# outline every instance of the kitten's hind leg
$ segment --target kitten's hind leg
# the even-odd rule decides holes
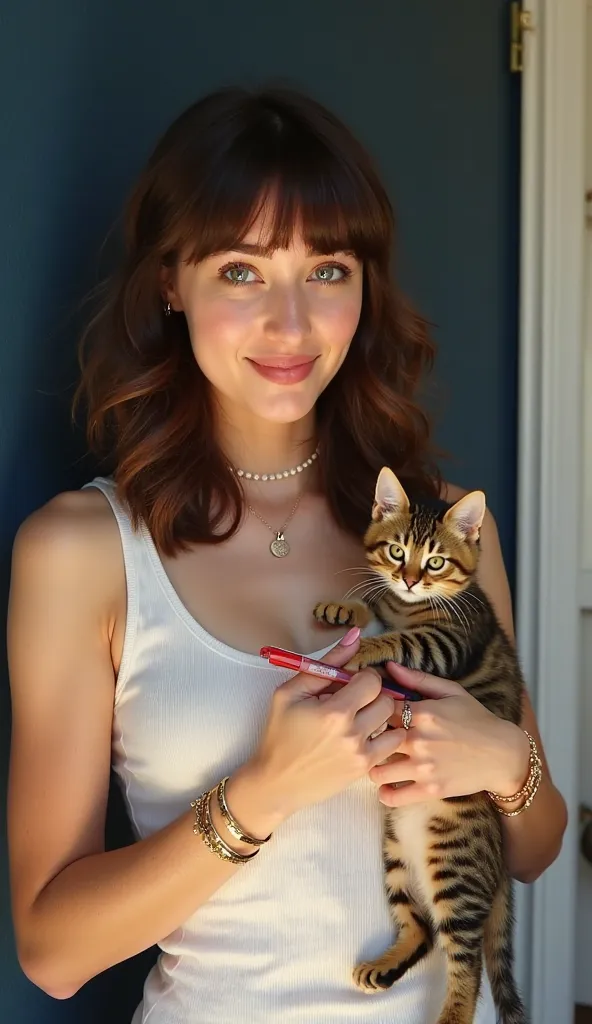
[[[363,628],[372,620],[372,613],[366,604],[361,601],[333,601],[318,603],[313,610],[313,614],[316,620],[333,626],[338,625]]]
[[[414,903],[409,891],[408,869],[400,856],[400,846],[394,834],[394,827],[390,825],[385,836],[385,881],[391,915],[398,932],[393,945],[375,960],[358,964],[353,973],[354,982],[360,989],[369,994],[388,989],[412,967],[425,957],[432,948],[433,940],[431,929],[421,911]]]

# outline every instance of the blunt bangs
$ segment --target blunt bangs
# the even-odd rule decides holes
[[[344,154],[330,123],[305,124],[287,104],[279,106],[252,104],[249,97],[225,127],[225,133],[206,146],[199,138],[178,153],[184,165],[176,169],[176,180],[184,184],[185,195],[175,197],[176,208],[181,214],[171,228],[166,263],[182,256],[195,264],[212,255],[229,250],[244,240],[261,213],[264,217],[259,242],[267,255],[290,246],[297,231],[312,254],[328,254],[341,251],[353,253],[361,262],[388,263],[393,231],[393,214],[387,195],[362,151]]]

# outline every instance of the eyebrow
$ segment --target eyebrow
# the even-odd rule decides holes
[[[255,243],[240,242],[226,250],[222,250],[218,253],[214,253],[211,255],[219,255],[222,251],[237,252],[253,256],[265,258],[271,258],[272,253],[268,247]],[[332,255],[332,253],[322,252],[308,246],[307,251],[307,256],[315,256]],[[334,250],[334,252],[343,252],[344,254],[353,258],[358,258],[353,250]]]

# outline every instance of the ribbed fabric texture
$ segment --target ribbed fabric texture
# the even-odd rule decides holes
[[[444,993],[444,969],[440,952],[434,952],[388,992],[371,997],[358,991],[350,977],[356,962],[383,952],[394,938],[384,890],[381,851],[381,813],[374,785],[364,779],[337,796],[295,814],[280,827],[252,864],[242,867],[200,910],[160,943],[162,954],[146,980],[143,997],[132,1024],[347,1024],[436,1024]],[[99,477],[86,486],[97,486],[109,500],[120,528],[127,580],[128,610],[122,662],[116,688],[112,738],[114,767],[120,780],[137,837],[145,838],[188,810],[191,799],[239,766],[255,750],[274,689],[291,674],[269,665],[257,656],[236,651],[208,634],[189,614],[172,588],[147,528],[134,534],[127,514],[117,501],[112,480]],[[495,1015],[486,979],[475,1024],[495,1024]]]

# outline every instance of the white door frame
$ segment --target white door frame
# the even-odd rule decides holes
[[[533,12],[534,31],[527,33],[523,80],[519,380],[519,457],[517,535],[518,570],[516,604],[518,644],[555,783],[567,801],[570,822],[560,857],[533,887],[518,887],[517,961],[519,973],[535,1024],[569,1024],[573,1020],[577,862],[578,755],[580,690],[579,602],[581,478],[581,406],[585,205],[585,48],[586,0],[527,0],[526,7]]]

